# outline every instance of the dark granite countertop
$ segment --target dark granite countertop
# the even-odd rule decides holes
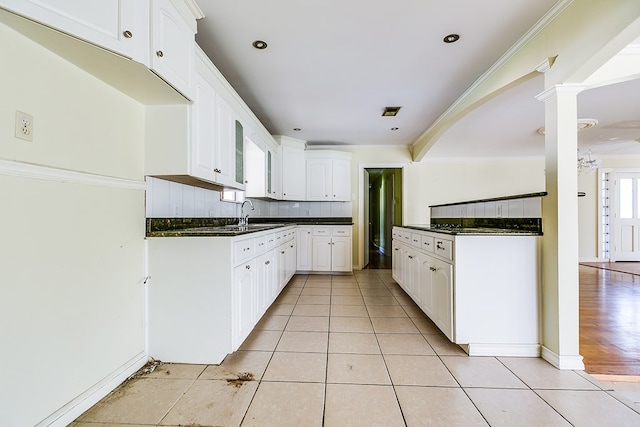
[[[233,237],[246,234],[253,233],[291,226],[292,224],[251,224],[247,226],[229,225],[224,226],[204,227],[199,227],[179,229],[168,230],[147,232],[147,237]]]
[[[239,226],[236,218],[146,218],[146,237],[231,237],[292,226],[301,225],[353,225],[352,218],[256,218],[250,221],[249,226]]]
[[[529,230],[515,229],[493,228],[471,227],[453,227],[449,228],[437,227],[433,227],[428,224],[419,224],[415,225],[406,225],[401,227],[423,231],[433,232],[451,235],[493,235],[516,236],[516,235],[523,236],[538,236],[542,235],[542,232]]]

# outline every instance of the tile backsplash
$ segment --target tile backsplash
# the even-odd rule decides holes
[[[198,218],[237,217],[241,215],[239,203],[221,201],[219,191],[205,189],[155,178],[147,177],[146,218]],[[271,218],[328,217],[352,217],[352,202],[307,202],[275,201],[251,199],[254,205],[253,211],[245,205],[244,213],[249,214],[250,218]]]

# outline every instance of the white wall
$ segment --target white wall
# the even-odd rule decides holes
[[[344,151],[350,151],[352,155],[352,198],[354,223],[353,258],[356,264],[364,250],[361,240],[362,227],[360,223],[359,213],[360,175],[363,167],[390,165],[394,167],[404,164],[404,200],[403,221],[404,225],[429,223],[429,205],[545,191],[544,158],[513,158],[491,159],[478,158],[456,159],[431,159],[427,157],[421,162],[411,162],[408,149],[400,147],[339,147]]]
[[[58,415],[72,408],[104,382],[144,361],[144,308],[143,269],[144,257],[143,107],[129,98],[0,24],[0,94],[0,199],[2,203],[0,245],[0,365],[0,426],[28,426],[53,422]],[[14,138],[14,118],[16,109],[34,115],[33,143]],[[14,167],[25,166],[39,177],[31,178],[11,171]],[[64,177],[74,177],[72,184]]]

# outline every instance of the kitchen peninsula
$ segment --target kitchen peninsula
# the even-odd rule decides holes
[[[470,356],[540,356],[540,274],[541,198],[544,193],[508,197],[436,206],[431,206],[431,224],[393,227],[393,277],[416,303],[434,322],[451,341],[462,346]]]

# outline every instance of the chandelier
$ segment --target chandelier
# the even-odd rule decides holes
[[[579,148],[577,151],[577,168],[578,174],[595,172],[599,165],[599,161],[592,158],[591,154],[591,150],[588,150],[587,157],[589,158],[581,157]]]

